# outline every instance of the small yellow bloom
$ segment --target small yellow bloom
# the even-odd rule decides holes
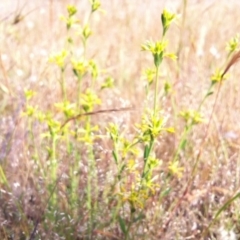
[[[222,71],[218,69],[216,69],[216,70],[212,76],[211,77],[212,84],[218,83],[219,82],[223,82],[221,81],[226,80],[227,76],[228,75],[223,75],[223,71]]]
[[[65,64],[65,61],[68,55],[69,54],[67,50],[63,49],[65,50],[62,50],[61,52],[54,54],[49,57],[49,62],[52,63],[56,64],[58,66],[63,69]]]
[[[184,169],[183,167],[179,167],[179,162],[177,161],[173,162],[171,162],[168,167],[170,174],[175,175],[179,178],[181,178],[183,173]]]

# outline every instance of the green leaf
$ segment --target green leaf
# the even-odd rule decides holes
[[[144,149],[144,159],[146,159],[148,157],[149,149],[148,145],[146,145]]]
[[[72,142],[70,142],[68,148],[68,154],[72,154],[74,149],[74,146]]]
[[[230,204],[238,198],[240,197],[240,192],[238,193],[234,196],[225,202],[223,206],[219,209],[210,223],[205,231],[205,235],[208,232],[211,226],[216,220],[223,211],[230,206]]]
[[[169,195],[169,193],[170,193],[172,189],[170,188],[169,188],[165,189],[165,190],[161,192],[161,197],[167,197],[165,196]]]
[[[158,68],[161,63],[163,58],[163,54],[156,54],[152,55],[154,56],[154,63],[157,68]]]
[[[133,222],[136,223],[136,222],[140,221],[145,218],[145,217],[144,213],[140,213],[137,217],[133,219]]]
[[[180,147],[183,151],[184,150],[186,146],[187,142],[186,138],[181,144]]]
[[[123,164],[120,169],[119,173],[120,173],[121,175],[124,170],[126,166],[126,164]]]
[[[118,160],[117,153],[116,154],[115,150],[113,150],[112,153],[115,163],[118,164]]]
[[[123,219],[119,216],[118,219],[120,227],[125,236],[127,235],[127,230],[125,220]]]
[[[209,96],[213,94],[215,92],[212,91],[210,92],[208,92],[206,96]]]
[[[79,77],[78,73],[76,69],[73,69],[73,71],[74,75],[78,78]]]

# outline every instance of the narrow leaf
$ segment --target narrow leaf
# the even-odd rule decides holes
[[[123,219],[119,216],[118,220],[119,222],[120,227],[125,236],[126,236],[127,232],[125,221],[124,219]]]

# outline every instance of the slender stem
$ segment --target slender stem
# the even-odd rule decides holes
[[[203,105],[205,101],[211,93],[213,85],[211,82],[211,85],[209,87],[209,89],[208,89],[206,94],[200,103],[198,108],[197,111],[200,111],[202,106]]]
[[[96,207],[97,202],[94,202],[98,194],[97,181],[97,177],[95,161],[93,150],[93,146],[94,145],[90,144],[88,146],[88,166],[87,185],[87,207],[89,211],[90,215],[90,219],[88,225],[88,229],[89,237],[92,236],[92,233],[94,225],[94,214]],[[88,138],[91,138],[91,118],[89,117],[88,116],[85,128],[87,132],[86,134],[88,134]]]
[[[159,71],[159,67],[156,67],[155,83],[155,87],[154,98],[154,117],[155,117],[157,109],[157,103],[158,89],[158,79]]]
[[[180,63],[179,58],[180,60],[180,55],[182,48],[183,40],[184,30],[186,18],[186,14],[187,8],[188,0],[183,0],[183,4],[182,19],[181,27],[180,36],[178,47],[177,54],[178,58],[178,62]]]
[[[193,119],[192,119],[190,123],[187,125],[186,125],[180,141],[180,142],[176,151],[173,158],[173,162],[175,162],[177,160],[179,153],[181,149],[182,144],[183,144],[185,140],[186,142],[187,137],[191,131],[193,127],[194,124]],[[206,94],[200,103],[197,110],[198,112],[200,111],[202,106],[207,98],[211,92],[212,88],[213,85],[211,84]]]
[[[215,98],[213,107],[211,113],[205,133],[200,149],[197,156],[190,174],[190,176],[184,188],[184,190],[181,196],[178,200],[177,203],[172,211],[170,216],[165,224],[164,231],[165,233],[176,211],[180,206],[184,198],[184,197],[188,192],[188,190],[190,186],[194,179],[195,173],[197,169],[198,163],[199,163],[202,152],[204,145],[205,144],[209,133],[210,123],[212,122],[213,114],[214,113],[217,102],[218,98],[219,100],[219,95],[222,84],[221,83],[223,82],[220,82],[218,86],[217,93]]]
[[[210,125],[212,121],[214,111],[215,111],[216,106],[222,84],[221,83],[223,82],[220,82],[218,86],[217,92],[214,103],[209,120],[207,126],[205,133],[203,140],[204,138],[204,140],[201,145],[200,150],[198,154],[193,168],[190,176],[192,177],[190,179],[194,180],[193,179],[195,175],[195,172],[197,168],[197,166],[200,160],[200,158],[204,144],[206,143],[209,133]]]
[[[3,169],[1,165],[0,166],[0,183],[7,184],[5,185],[9,186],[6,176]]]
[[[67,100],[66,91],[65,81],[64,74],[64,69],[61,69],[61,77],[60,81],[62,93],[63,100],[66,101]]]
[[[80,108],[81,104],[81,96],[80,98],[81,92],[81,88],[82,76],[78,76],[77,83],[77,100],[78,108]]]
[[[154,143],[154,139],[153,137],[150,141],[149,146],[148,154],[149,155],[145,156],[144,162],[144,166],[142,176],[141,181],[145,178],[146,174],[146,170],[148,162],[149,157],[151,152],[153,148]]]
[[[53,133],[52,140],[52,147],[51,165],[50,163],[51,169],[51,182],[50,189],[52,196],[51,202],[53,207],[55,207],[57,198],[56,197],[56,193],[53,192],[55,191],[53,187],[55,183],[57,180],[57,167],[56,150],[56,146],[57,138],[55,134],[56,133]]]
[[[184,131],[181,138],[180,143],[179,143],[176,151],[173,158],[173,162],[175,162],[177,159],[180,152],[181,148],[183,144],[192,128],[192,125],[188,126],[185,126]]]

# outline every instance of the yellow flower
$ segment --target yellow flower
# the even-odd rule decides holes
[[[183,173],[184,169],[183,167],[179,167],[179,162],[177,161],[173,161],[175,162],[171,162],[168,167],[170,174],[175,175],[179,178],[181,178]]]

